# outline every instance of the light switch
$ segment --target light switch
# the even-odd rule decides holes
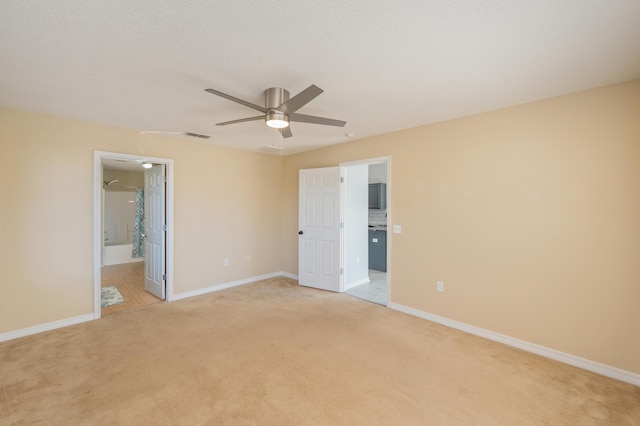
[[[402,233],[402,226],[400,225],[393,225],[393,233],[399,234]]]

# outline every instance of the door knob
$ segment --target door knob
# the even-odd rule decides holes
[[[303,231],[301,229],[298,233],[299,235],[303,235]]]

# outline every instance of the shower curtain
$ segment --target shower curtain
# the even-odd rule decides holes
[[[136,189],[136,212],[134,226],[133,244],[132,257],[135,258],[144,257],[144,235],[143,237],[144,229],[144,189]]]

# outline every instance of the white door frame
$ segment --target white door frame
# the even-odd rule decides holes
[[[387,281],[388,294],[387,305],[391,302],[392,264],[391,260],[392,244],[392,239],[390,235],[392,232],[393,227],[388,225],[393,223],[392,218],[392,214],[391,191],[392,187],[391,182],[391,156],[384,156],[341,163],[338,165],[342,168],[358,165],[368,165],[386,163],[387,184],[386,186],[387,192],[386,196],[387,202],[387,222],[388,226],[387,231],[386,245]],[[345,246],[346,242],[342,238],[341,245],[341,263],[346,266],[346,248]],[[341,205],[342,210],[347,204],[343,198]],[[346,217],[343,211],[340,216]],[[343,195],[344,198],[344,190]]]
[[[95,150],[94,155],[94,226],[93,271],[94,305],[94,318],[98,320],[101,316],[101,287],[102,245],[102,194],[103,176],[102,159],[119,159],[131,161],[141,160],[166,165],[167,184],[166,189],[166,221],[167,225],[166,246],[166,301],[172,301],[174,296],[173,287],[173,272],[174,210],[174,161],[170,159],[110,152]]]

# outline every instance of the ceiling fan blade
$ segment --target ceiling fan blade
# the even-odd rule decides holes
[[[295,113],[289,115],[289,120],[292,121],[309,123],[314,124],[328,125],[332,126],[343,127],[346,125],[346,121],[332,119],[321,117]]]
[[[289,114],[293,113],[321,94],[323,90],[313,84],[293,97],[281,104],[277,109]]]
[[[289,125],[287,127],[279,129],[278,129],[283,137],[283,138],[287,138],[292,137],[292,133]]]
[[[267,112],[267,109],[263,107],[243,100],[235,97],[213,89],[205,89],[206,92],[219,96],[232,101],[248,107],[259,111],[265,113]]]
[[[215,125],[222,126],[240,123],[244,122],[260,120],[264,120],[264,116],[260,115],[262,116],[258,116],[240,119],[234,120],[218,123]]]

